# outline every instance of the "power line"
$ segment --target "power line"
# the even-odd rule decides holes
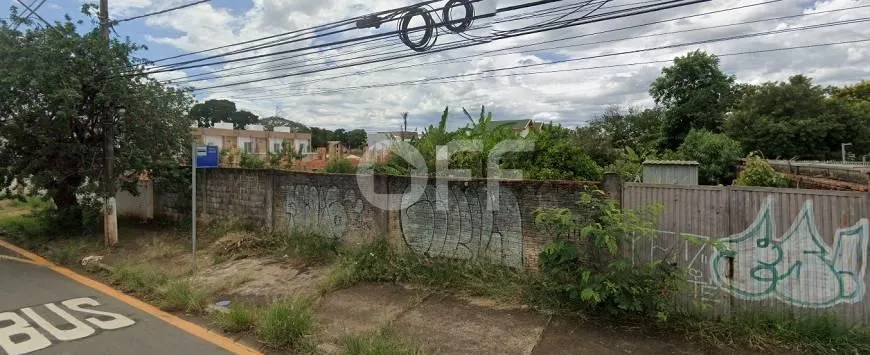
[[[406,36],[409,31],[425,31],[426,35],[434,28],[451,24],[461,23],[470,19],[466,18],[457,20],[445,21],[438,23],[427,23],[426,25],[413,28],[400,28],[400,30],[317,45],[304,48],[299,48],[241,58],[230,59],[222,61],[192,65],[186,65],[223,56],[218,55],[177,63],[166,64],[161,68],[153,69],[140,74],[149,74],[184,69],[223,64],[306,50],[324,47],[372,38],[383,37],[398,34]],[[712,0],[671,0],[669,1],[660,1],[654,5],[637,6],[633,8],[615,11],[609,13],[598,15],[600,19],[593,21],[579,21],[583,18],[565,21],[550,28],[524,28],[503,32],[500,36],[504,38],[569,27],[594,22],[631,16],[704,2]],[[256,50],[330,35],[346,31],[340,30],[313,36],[257,47]],[[562,0],[543,0],[504,8],[500,8],[495,12],[505,12]],[[475,16],[471,19],[494,17],[494,12],[486,15]],[[482,0],[466,0],[471,3]],[[233,53],[237,54],[245,51],[241,50]],[[408,14],[404,19],[409,19]]]
[[[47,21],[32,8],[26,4],[21,0],[16,0],[16,3],[17,2],[23,6],[27,10],[36,17],[49,28],[53,29],[54,30],[61,34],[62,34],[60,31],[55,28]]]
[[[539,63],[498,68],[483,70],[477,73],[463,74],[433,78],[427,78],[402,82],[408,84],[412,84],[417,82],[434,80],[447,79],[478,75],[493,72],[549,65],[594,59],[641,53],[665,49],[669,49],[690,46],[748,38],[791,32],[828,27],[839,25],[852,24],[870,21],[870,18],[861,18],[863,19],[850,20],[786,29],[768,31],[732,36],[723,37],[685,43],[640,49],[575,58]]]
[[[471,59],[490,54],[515,49],[528,47],[574,39],[637,28],[653,25],[699,17],[726,12],[740,10],[752,7],[760,6],[782,1],[783,0],[771,0],[740,6],[662,20],[613,29],[561,38],[539,42],[503,48],[457,58],[447,59],[433,62],[389,68],[381,70],[367,70],[366,73],[378,72],[416,67],[422,65],[427,65],[445,63],[466,62]],[[724,25],[670,32],[665,34],[670,34],[716,28],[760,22],[777,20],[831,12],[841,11],[864,7],[870,7],[870,5],[863,5],[861,6],[831,10],[807,14],[803,13],[796,15],[778,17],[760,20],[742,22],[736,24]],[[302,84],[356,75],[356,73],[350,73],[330,77],[314,79],[295,84]],[[541,50],[556,49],[567,47],[582,46],[593,44],[603,43],[601,42],[595,42],[575,45],[559,47],[542,48]],[[265,88],[279,86],[284,86],[284,84],[263,87]],[[239,89],[243,91],[251,89]],[[229,75],[221,78],[231,77]],[[536,50],[526,52],[532,52]]]
[[[372,60],[331,67],[318,70],[280,75],[267,78],[252,80],[212,86],[204,88],[197,88],[194,90],[202,90],[248,84],[258,82],[283,78],[288,77],[314,73],[324,71],[333,70],[368,64],[385,60],[389,60],[402,59],[417,55],[443,51],[479,45],[479,43],[468,44],[453,46],[446,48],[440,48],[436,50],[424,52],[420,52],[387,58],[383,58],[376,60]],[[633,13],[587,19],[586,21],[576,21],[568,24],[560,25],[559,28],[563,28],[580,25],[626,17],[634,16],[640,14],[661,11],[661,9],[642,9],[637,12]],[[539,30],[510,35],[504,38],[543,32],[550,29]],[[710,0],[696,0],[689,3],[705,2]],[[671,4],[664,8],[668,9],[678,5]]]
[[[660,60],[617,64],[599,66],[576,68],[542,71],[502,74],[464,80],[457,80],[447,81],[446,79],[460,76],[447,77],[428,79],[423,79],[417,82],[399,82],[333,89],[326,89],[319,91],[294,94],[287,94],[253,97],[247,96],[231,97],[245,100],[260,99],[268,99],[309,95],[319,95],[328,94],[365,89],[410,85],[420,85],[453,83],[472,82],[487,79],[502,77],[559,73],[580,71],[644,65],[669,63],[674,59],[664,59]],[[726,57],[776,52],[803,49],[817,48],[830,46],[870,42],[870,39],[856,40],[833,42],[808,45],[748,51],[720,54],[715,55],[718,57]]]
[[[118,23],[130,21],[143,18],[175,11],[186,8],[205,3],[212,0],[202,0],[199,1],[162,10],[132,17],[113,21],[116,23]]]

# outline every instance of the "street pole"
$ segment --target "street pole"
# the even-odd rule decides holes
[[[191,188],[192,194],[192,243],[192,272],[194,276],[196,273],[196,264],[197,266],[196,251],[197,240],[196,225],[197,218],[196,209],[196,177],[197,155],[197,143],[195,140],[192,144],[192,159],[191,163],[192,169],[191,171],[192,175],[192,184]]]
[[[109,103],[104,103],[102,114],[102,120],[104,132],[104,159],[105,181],[104,218],[104,239],[107,246],[115,245],[118,241],[115,191],[114,160],[114,129],[112,120],[112,116],[109,111],[111,107]],[[100,0],[99,16],[101,36],[105,42],[107,53],[110,47],[108,5],[108,0]],[[105,69],[103,75],[103,91],[108,89],[107,81],[109,76]]]

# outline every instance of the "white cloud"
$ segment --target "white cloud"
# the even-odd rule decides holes
[[[530,53],[514,53],[520,50],[597,42],[807,13],[813,13],[867,4],[856,0],[799,0],[783,1],[743,9],[519,49],[508,55],[484,55],[489,50],[560,39],[645,23],[757,3],[763,0],[735,0],[710,2],[662,12],[503,40],[478,46],[394,61],[298,76],[212,91],[198,99],[227,98],[260,115],[271,115],[278,104],[291,119],[313,125],[336,128],[396,129],[400,112],[409,111],[413,128],[435,123],[444,106],[451,106],[453,126],[466,123],[460,106],[476,112],[482,103],[492,109],[496,118],[532,118],[576,125],[590,119],[609,105],[651,105],[646,89],[665,64],[638,65],[534,75],[499,77],[467,82],[475,76],[450,79],[456,82],[433,85],[407,85],[319,94],[323,90],[483,72],[495,68],[548,62],[556,59],[585,57],[777,29],[868,17],[870,8],[865,8],[699,31],[594,44]],[[171,45],[186,51],[195,51],[303,28],[410,4],[399,0],[254,0],[251,8],[243,12],[220,8],[211,3],[147,19],[148,26],[177,31],[180,35],[169,37],[149,37],[155,42]],[[806,73],[823,85],[843,84],[870,77],[867,42],[812,49],[722,57],[722,68],[746,83],[788,79],[790,75]],[[594,59],[531,68],[524,71],[588,68],[670,59],[696,49],[722,54],[870,38],[870,25],[855,24]],[[286,65],[264,73],[192,83],[202,87],[314,69],[344,59],[393,50],[410,53],[395,37],[388,48],[373,49],[369,44],[322,52],[277,63],[257,65],[243,71]],[[137,0],[122,3],[131,11],[142,12],[177,5],[177,1]],[[322,43],[309,40],[254,52],[258,54]],[[495,25],[500,30],[548,19],[548,17]],[[370,30],[357,30],[340,35],[343,39],[374,33]],[[367,70],[414,66],[362,75],[348,75]],[[442,60],[470,56],[467,60],[444,64],[425,64]],[[441,45],[459,38],[442,34],[437,41]],[[630,0],[613,0],[608,6],[630,5]],[[238,68],[248,64],[243,62],[227,64],[224,68]],[[499,7],[527,0],[499,1]],[[501,75],[517,71],[499,71],[491,74]],[[286,69],[300,64],[307,67]],[[492,7],[495,1],[485,0]]]

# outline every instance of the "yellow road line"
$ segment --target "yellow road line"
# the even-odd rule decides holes
[[[40,265],[33,261],[6,255],[0,255],[0,260],[7,260],[36,265]]]
[[[210,331],[200,326],[163,311],[156,307],[130,296],[102,283],[86,277],[66,268],[58,266],[39,256],[0,239],[0,246],[13,251],[29,259],[34,264],[44,266],[79,283],[94,289],[164,321],[195,336],[205,340],[236,354],[263,354],[252,348]]]

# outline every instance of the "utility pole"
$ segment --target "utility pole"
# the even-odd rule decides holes
[[[109,111],[111,110],[111,103],[104,103],[101,115],[104,132],[104,150],[105,194],[103,214],[104,218],[104,239],[107,246],[115,245],[118,241],[117,216],[116,209],[114,163],[114,131],[113,118]],[[107,57],[110,47],[108,5],[108,0],[100,0],[99,16],[101,36],[105,42]],[[108,89],[107,81],[110,75],[104,66],[103,81],[103,91]]]

